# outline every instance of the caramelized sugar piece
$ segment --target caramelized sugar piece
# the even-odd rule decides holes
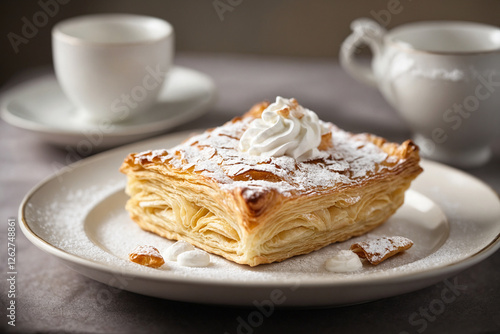
[[[333,146],[332,139],[332,134],[331,132],[327,132],[327,133],[322,135],[320,144],[318,147],[319,150],[326,150],[332,147]]]
[[[138,245],[129,255],[129,260],[136,263],[146,266],[154,268],[158,268],[164,264],[165,262],[159,251],[155,247],[148,245]]]
[[[394,236],[392,237],[384,237],[363,242],[359,242],[351,245],[350,249],[361,258],[366,258],[372,265],[377,265],[388,258],[396,254],[404,251],[412,247],[413,243],[410,239],[399,236]]]
[[[265,101],[258,103],[251,107],[251,109],[244,115],[246,116],[250,116],[256,118],[260,118],[262,114],[263,111],[268,107],[270,103],[266,101]]]

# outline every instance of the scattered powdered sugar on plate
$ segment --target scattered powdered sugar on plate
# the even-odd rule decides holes
[[[91,258],[104,263],[112,262],[108,254],[94,244],[90,243],[85,231],[84,219],[93,206],[105,199],[110,193],[114,192],[118,188],[123,190],[123,184],[110,183],[106,185],[91,185],[85,189],[68,189],[62,186],[59,192],[50,197],[49,202],[42,201],[43,205],[39,206],[33,200],[27,203],[24,214],[32,231],[42,239],[60,249],[72,254],[86,258]]]

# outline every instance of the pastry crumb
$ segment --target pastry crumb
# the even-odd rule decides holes
[[[399,236],[395,236],[391,237],[384,237],[367,241],[355,243],[349,248],[361,258],[366,258],[371,264],[376,265],[391,257],[412,247],[413,241],[407,238]]]
[[[135,263],[146,266],[154,268],[158,268],[162,266],[165,262],[163,258],[158,249],[152,246],[148,245],[138,245],[129,255],[129,260]]]

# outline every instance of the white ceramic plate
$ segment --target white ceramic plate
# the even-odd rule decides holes
[[[478,180],[462,172],[438,163],[423,161],[424,171],[413,184],[401,209],[383,225],[366,235],[341,243],[331,245],[313,253],[292,258],[281,263],[260,266],[253,268],[235,264],[213,255],[211,266],[204,268],[187,268],[170,261],[159,269],[147,268],[128,261],[127,254],[138,244],[151,244],[162,251],[173,242],[141,230],[130,219],[123,207],[127,198],[124,193],[125,177],[117,171],[127,153],[169,147],[186,138],[187,133],[178,133],[127,146],[103,153],[70,166],[64,171],[40,183],[25,198],[20,208],[21,228],[30,241],[43,250],[58,257],[74,270],[103,283],[142,294],[175,300],[216,304],[249,305],[271,300],[290,306],[348,305],[391,296],[419,289],[449,277],[486,258],[500,247],[500,202],[495,192]],[[340,249],[348,249],[351,243],[373,237],[399,235],[412,239],[416,244],[408,251],[376,266],[365,264],[360,272],[344,274],[327,272],[324,268],[324,261]]]
[[[167,81],[159,95],[157,104],[151,110],[119,123],[115,123],[109,126],[82,122],[77,115],[77,109],[64,94],[54,74],[40,77],[22,84],[5,93],[2,97],[1,115],[4,120],[12,125],[34,132],[43,140],[50,143],[62,146],[70,145],[87,151],[89,147],[100,150],[147,138],[160,133],[198,117],[205,113],[215,100],[215,85],[209,77],[197,71],[182,67],[176,66],[169,73]]]

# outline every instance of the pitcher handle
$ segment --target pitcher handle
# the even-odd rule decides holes
[[[369,46],[373,54],[374,59],[380,56],[383,50],[383,38],[386,32],[384,28],[374,21],[366,18],[362,18],[356,20],[351,23],[352,34],[348,36],[342,44],[340,54],[340,64],[350,75],[361,82],[365,83],[372,86],[377,86],[377,81],[371,65],[369,66],[361,64],[355,60],[355,53],[359,46],[365,44]]]

